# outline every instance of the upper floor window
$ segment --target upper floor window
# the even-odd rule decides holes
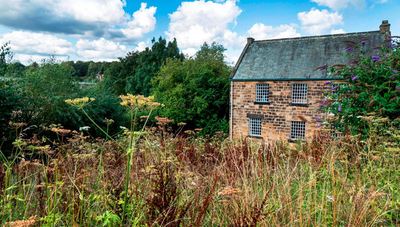
[[[308,86],[306,83],[294,83],[296,84],[292,84],[292,103],[295,104],[307,104],[307,100]]]
[[[291,125],[290,139],[295,140],[304,140],[305,138],[305,122],[301,121],[293,121],[292,120]]]
[[[256,84],[256,102],[268,103],[269,101],[269,84]]]
[[[260,137],[261,135],[261,118],[255,118],[251,117],[247,120],[249,120],[249,136],[253,136]]]

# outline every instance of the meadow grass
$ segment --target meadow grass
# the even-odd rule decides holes
[[[0,168],[0,220],[2,225],[17,226],[22,223],[44,226],[144,226],[286,226],[395,226],[400,224],[400,197],[399,180],[400,148],[392,143],[390,137],[380,138],[371,137],[367,142],[349,136],[334,141],[328,136],[320,135],[308,143],[289,144],[285,142],[263,143],[249,139],[231,141],[218,136],[213,138],[187,137],[176,137],[168,134],[161,126],[159,130],[144,130],[132,140],[132,131],[115,140],[94,139],[77,132],[72,132],[51,146],[43,146],[42,141],[35,139],[19,141],[18,155],[13,159],[2,157]]]

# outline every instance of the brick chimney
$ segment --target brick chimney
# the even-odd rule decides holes
[[[390,33],[390,25],[388,21],[389,20],[383,20],[382,23],[379,28],[380,28],[380,32],[383,34]]]
[[[388,21],[389,20],[383,20],[382,23],[379,28],[380,29],[380,33],[384,35],[385,37],[385,41],[386,41],[388,46],[390,46],[391,40],[391,36],[390,25]]]
[[[247,40],[247,44],[249,45],[255,41],[255,39],[251,37],[248,37]]]

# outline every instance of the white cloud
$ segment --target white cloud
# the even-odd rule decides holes
[[[259,40],[265,39],[269,39],[286,38],[299,37],[300,35],[297,31],[295,25],[291,25],[285,24],[274,27],[272,26],[266,25],[262,23],[256,23],[248,30],[248,34],[249,36]]]
[[[150,46],[150,43],[148,42],[142,41],[138,43],[137,43],[136,47],[133,49],[136,51],[140,51],[138,52],[143,51],[146,49],[146,48]]]
[[[141,6],[139,10],[133,13],[132,18],[127,24],[127,28],[123,29],[122,28],[122,32],[126,37],[131,38],[139,38],[143,36],[145,34],[149,32],[154,30],[156,24],[156,20],[155,15],[157,8],[155,7],[151,7],[147,8],[147,4],[145,3],[141,3]]]
[[[81,39],[77,41],[76,46],[76,51],[77,55],[86,60],[103,61],[110,61],[117,60],[118,57],[123,57],[128,51],[127,47],[118,43],[102,38],[95,40],[89,40]]]
[[[299,20],[300,20],[302,27],[303,30],[308,33],[312,35],[319,35],[328,32],[333,26],[338,25],[343,23],[343,16],[337,12],[329,12],[327,9],[321,10],[313,8],[310,11],[306,12],[301,12],[297,15]]]
[[[42,33],[38,33],[23,31],[12,31],[14,32],[7,33],[0,36],[0,43],[10,42],[11,49],[15,54],[15,59],[24,62],[31,56],[34,60],[41,59],[48,57],[51,55],[58,56],[62,56],[67,57],[73,53],[73,47],[72,43],[64,39],[57,37],[53,35]]]
[[[205,42],[210,43],[217,42],[227,47],[233,48],[239,46],[243,43],[244,38],[239,36],[238,34],[230,30],[229,26],[235,25],[236,19],[241,12],[241,10],[237,5],[235,0],[218,1],[218,2],[199,0],[200,1],[186,2],[182,2],[178,9],[170,15],[170,22],[168,31],[166,33],[168,39],[176,38],[179,46],[183,51],[185,53],[191,55]]]
[[[79,35],[84,38],[95,37],[103,37],[123,40],[140,38],[147,33],[154,30],[156,22],[154,15],[156,11],[156,7],[147,7],[147,3],[141,3],[140,9],[131,15],[127,14],[124,9],[126,2],[125,0],[32,0],[13,0],[11,4],[8,0],[0,0],[0,25],[4,25],[16,29],[21,29],[38,32],[48,32],[68,34]]]
[[[349,7],[349,6],[353,6],[359,8],[361,8],[365,6],[365,0],[311,0],[311,1],[316,3],[321,6],[326,6],[332,9],[337,10]]]
[[[71,17],[79,21],[95,23],[103,22],[108,23],[116,23],[121,22],[124,18],[125,11],[124,13],[123,7],[126,5],[125,1],[117,0],[54,0],[33,0],[29,1],[23,1],[27,4],[34,4],[39,5],[44,8],[49,10],[53,10],[60,17]]]
[[[333,34],[342,34],[347,32],[343,29],[332,29],[330,33]]]

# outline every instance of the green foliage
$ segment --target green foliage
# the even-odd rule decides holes
[[[203,133],[213,133],[220,130],[227,131],[228,126],[227,121],[229,110],[229,76],[232,69],[223,62],[223,55],[224,49],[221,45],[213,44],[211,46],[204,44],[198,52],[195,57],[184,61],[178,60],[168,60],[166,64],[162,67],[153,82],[154,90],[154,94],[159,102],[165,105],[162,114],[170,118],[174,119],[176,123],[181,122],[187,123],[189,127],[204,128]]]
[[[15,132],[11,129],[9,124],[11,121],[18,120],[13,117],[13,112],[19,110],[22,106],[21,100],[21,96],[16,87],[12,83],[11,81],[0,81],[0,150],[11,150],[10,145],[11,147],[11,143],[15,138]]]
[[[72,67],[64,64],[59,64],[50,61],[37,68],[31,68],[27,70],[24,78],[21,82],[21,90],[23,91],[25,108],[29,118],[28,121],[32,124],[43,124],[47,125],[54,124],[60,124],[66,127],[72,127],[80,121],[79,115],[63,101],[66,99],[79,96],[79,88],[73,80],[72,75],[74,71]]]
[[[1,46],[0,47],[0,76],[4,76],[6,74],[7,68],[7,63],[12,60],[13,54],[11,51],[11,48],[9,44],[10,43],[6,43]]]
[[[108,211],[106,211],[95,219],[101,223],[101,226],[108,226],[112,227],[113,226],[117,226],[121,224],[121,220],[120,217],[112,212]]]
[[[328,95],[329,103],[327,110],[335,115],[333,122],[336,128],[342,131],[348,131],[354,134],[359,134],[368,135],[369,127],[365,117],[373,115],[373,116],[386,118],[393,120],[400,117],[400,48],[389,49],[383,49],[376,55],[371,56],[365,55],[356,55],[357,63],[349,65],[342,69],[335,72],[344,81],[332,84],[331,91]]]
[[[149,97],[152,86],[151,81],[158,72],[160,68],[169,58],[182,60],[184,57],[179,51],[176,40],[169,42],[160,37],[158,41],[152,40],[152,47],[140,52],[136,51],[128,53],[126,57],[120,59],[120,62],[115,62],[105,71],[106,83],[113,89],[116,94],[124,94],[128,93],[137,94],[141,94]]]

